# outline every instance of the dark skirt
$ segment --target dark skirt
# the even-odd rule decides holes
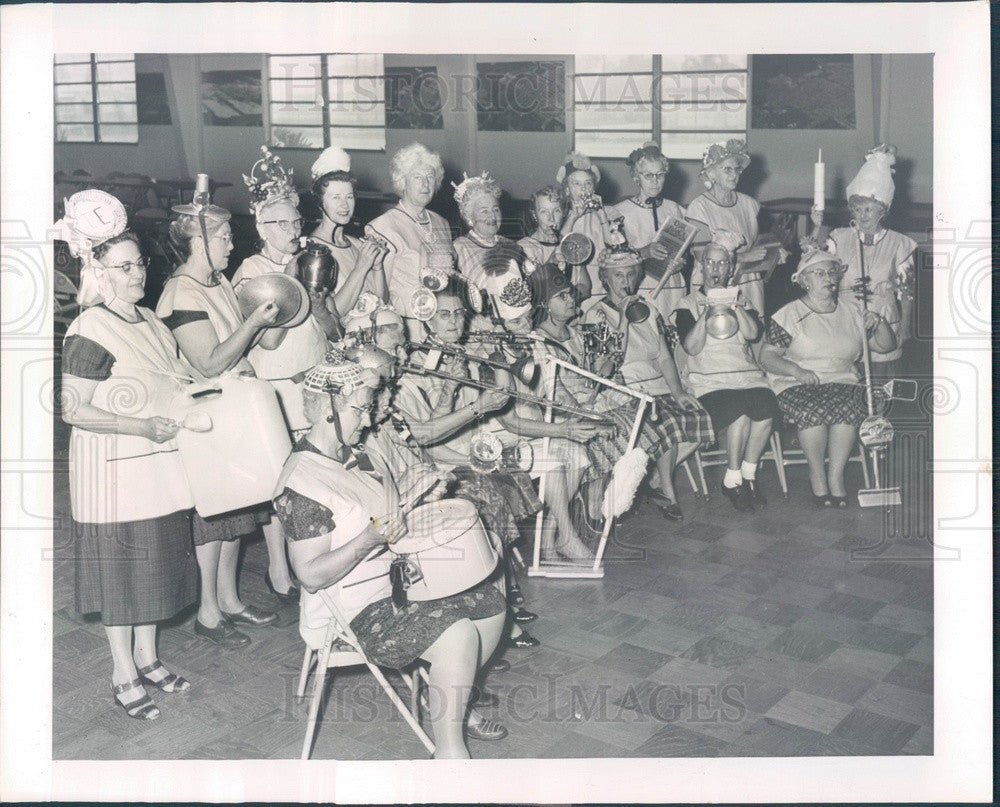
[[[103,625],[140,625],[168,619],[196,601],[198,592],[198,572],[192,545],[190,511],[183,511],[152,519],[107,524],[73,523],[76,588],[75,592],[76,608],[81,613],[100,612]]]
[[[717,432],[727,427],[742,416],[746,416],[752,421],[775,420],[781,416],[777,401],[772,391],[766,387],[754,387],[752,388],[717,390],[705,394],[699,397],[699,401],[709,414],[713,427]]]
[[[411,602],[397,613],[390,598],[383,599],[369,605],[351,621],[351,625],[366,655],[378,665],[399,669],[413,662],[440,637],[442,633],[454,623],[466,618],[474,620],[483,619],[504,613],[507,607],[506,599],[492,582],[486,581],[467,591],[441,599],[423,602]]]
[[[864,386],[856,384],[834,383],[815,385],[799,385],[786,389],[776,397],[785,421],[799,429],[840,424],[859,425],[868,413]]]
[[[486,529],[498,537],[506,548],[521,538],[517,522],[540,511],[542,504],[526,472],[484,473],[468,468],[455,468],[452,472],[456,477],[457,483],[452,492],[455,497],[467,499],[475,504]]]
[[[261,505],[255,507],[210,517],[206,519],[194,512],[193,519],[193,540],[195,547],[218,541],[232,541],[254,532],[260,525],[269,523],[271,516],[270,505]]]

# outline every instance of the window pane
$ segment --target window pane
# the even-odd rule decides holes
[[[662,110],[662,126],[663,130],[678,129],[701,130],[737,130],[744,131],[746,127],[746,102],[723,102],[715,105],[664,104]]]
[[[328,83],[328,100],[332,102],[356,101],[371,102],[384,100],[384,79],[380,77],[343,77],[339,78],[331,78]]]
[[[281,104],[271,103],[270,108],[270,118],[272,126],[306,126],[313,125],[322,126],[322,107],[318,107],[313,104]]]
[[[124,83],[120,84],[97,84],[97,97],[99,102],[136,101],[136,88],[134,83]]]
[[[574,111],[576,129],[625,130],[650,129],[652,125],[652,115],[650,106],[614,107],[592,106],[577,106]]]
[[[383,75],[383,54],[329,54],[327,58],[327,71],[329,76],[379,76]]]
[[[89,84],[70,84],[66,85],[56,85],[54,89],[54,98],[56,102],[81,102],[90,103],[92,100],[92,86]]]
[[[651,127],[635,132],[577,132],[575,136],[575,148],[591,157],[601,157],[624,158],[635,148],[637,143],[651,139]]]
[[[92,79],[91,67],[89,63],[81,65],[57,65],[55,68],[55,83],[70,82],[90,82]]]
[[[385,126],[385,104],[357,103],[355,104],[331,104],[329,108],[329,120],[331,125],[340,126]]]
[[[661,55],[662,71],[730,70],[747,70],[747,55]]]
[[[89,124],[56,124],[56,140],[60,142],[95,142],[93,125]]]
[[[134,63],[134,54],[128,53],[98,53],[94,55],[97,62],[113,62],[130,61]]]
[[[606,76],[578,76],[573,79],[576,102],[586,102],[591,101],[621,103],[650,102],[652,98],[652,75]]]
[[[65,63],[90,63],[90,54],[85,53],[79,54],[74,54],[58,54],[54,55],[54,61],[56,64]]]
[[[701,160],[704,153],[711,144],[718,142],[724,142],[735,136],[732,132],[687,133],[675,133],[671,132],[664,134],[661,140],[661,147],[667,158]]]
[[[272,80],[269,84],[270,101],[274,103],[309,103],[321,106],[323,102],[321,91],[321,83],[317,80],[300,79],[291,81],[279,80]]]
[[[576,55],[574,59],[574,73],[631,72],[650,72],[652,68],[652,57],[648,55]]]
[[[697,73],[687,74],[667,74],[662,77],[661,97],[664,102],[691,101],[745,101],[747,96],[747,73],[734,73],[712,74]]]
[[[321,64],[319,55],[273,55],[268,58],[268,73],[271,78],[298,79],[318,79],[321,75]]]
[[[102,142],[134,143],[138,143],[138,129],[137,124],[100,124],[99,129],[100,138]]]
[[[296,127],[272,126],[270,136],[271,146],[278,147],[309,148],[319,149],[323,148],[322,127]]]
[[[367,129],[337,128],[330,128],[330,141],[346,149],[373,150],[385,150],[385,128]]]
[[[88,122],[93,120],[93,108],[91,104],[71,104],[69,105],[56,105],[55,110],[55,118],[57,122]]]
[[[125,63],[112,63],[98,64],[96,67],[98,82],[107,81],[134,81],[135,77],[135,71],[134,62],[129,62]]]
[[[114,104],[102,104],[98,106],[98,120],[102,123],[137,123],[137,109],[136,104],[116,103]]]

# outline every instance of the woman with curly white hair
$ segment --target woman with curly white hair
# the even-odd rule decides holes
[[[412,317],[411,300],[413,292],[420,288],[420,270],[436,258],[453,253],[451,230],[446,220],[438,214],[426,209],[443,182],[444,170],[440,156],[420,143],[412,143],[400,149],[392,158],[391,173],[394,190],[400,197],[398,204],[370,222],[365,232],[382,240],[389,248],[384,260],[384,270],[389,292],[389,301],[406,319],[411,338],[420,338],[423,332],[421,324]]]
[[[487,171],[478,176],[470,177],[466,175],[461,183],[455,186],[455,198],[462,218],[470,228],[468,233],[455,239],[454,248],[457,255],[458,269],[468,280],[481,289],[485,288],[486,277],[483,267],[488,255],[498,247],[514,246],[512,241],[499,234],[502,213],[498,203],[503,191]]]

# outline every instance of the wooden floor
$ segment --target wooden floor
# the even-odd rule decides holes
[[[678,473],[685,522],[675,526],[642,502],[619,526],[610,547],[603,581],[560,581],[521,576],[528,607],[541,616],[529,628],[543,643],[531,651],[508,650],[509,671],[489,673],[486,686],[501,698],[493,713],[509,727],[509,737],[494,743],[469,741],[473,757],[527,758],[884,755],[933,753],[933,585],[929,481],[918,470],[927,467],[928,436],[918,412],[899,439],[905,508],[888,511],[877,509],[816,510],[811,505],[803,466],[790,469],[790,497],[783,500],[770,464],[761,473],[771,506],[751,516],[736,513],[718,492],[706,501],[694,495]],[[53,758],[60,759],[245,759],[298,757],[305,727],[305,709],[293,697],[303,650],[293,609],[282,611],[280,626],[255,631],[250,647],[225,652],[195,635],[190,611],[160,632],[160,656],[194,684],[189,695],[152,693],[163,714],[154,724],[130,720],[110,700],[110,653],[99,622],[81,619],[73,610],[73,572],[65,541],[59,541],[55,574]],[[427,755],[366,672],[339,674],[328,688],[326,709],[313,758],[366,759],[423,758]],[[248,603],[274,605],[262,581],[267,551],[259,538],[246,548],[240,587]],[[64,474],[57,478],[56,510],[65,529],[68,500]],[[861,487],[860,469],[852,464],[848,485]],[[917,409],[895,411],[905,422]],[[709,482],[717,490],[718,468]]]

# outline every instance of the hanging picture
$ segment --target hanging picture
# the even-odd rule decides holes
[[[385,67],[386,127],[392,129],[443,129],[442,102],[442,92],[436,67]]]
[[[220,70],[202,72],[202,110],[204,124],[212,126],[234,126],[259,127],[263,125],[262,115],[261,70]]]
[[[828,54],[814,55],[798,54],[794,55],[761,55],[752,57],[751,127],[762,129],[854,129],[856,125],[854,88],[853,57],[849,54],[844,55]]]
[[[172,121],[170,112],[164,74],[158,72],[153,73],[136,73],[136,85],[137,117],[139,125],[170,125]]]
[[[519,61],[477,63],[477,120],[479,131],[565,132],[565,64],[561,61]]]

